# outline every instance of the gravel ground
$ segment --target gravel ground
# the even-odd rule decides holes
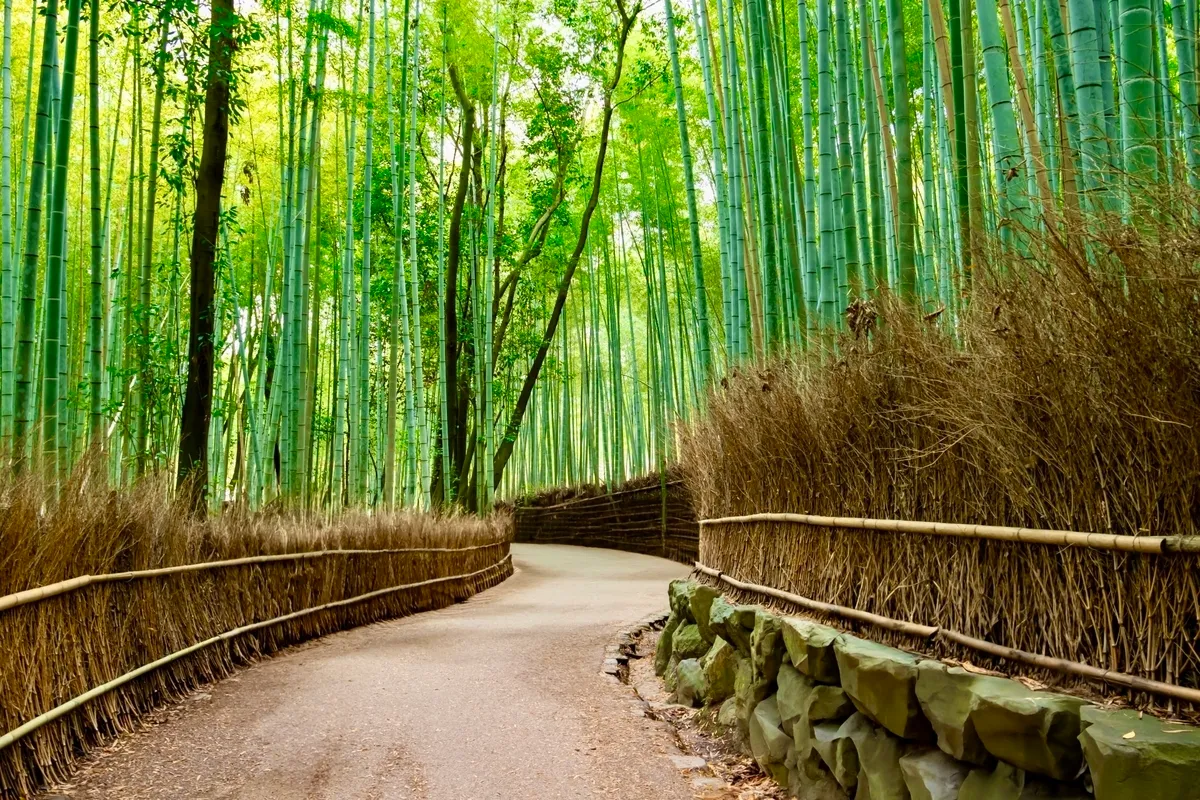
[[[604,647],[619,628],[665,606],[667,580],[687,574],[686,568],[662,559],[572,546],[513,546],[516,574],[506,582],[458,606],[340,633],[276,656],[209,688],[159,716],[161,721],[121,740],[86,765],[72,785],[58,787],[47,797],[145,799],[327,800],[581,798],[648,800],[695,797],[691,781],[668,758],[679,753],[670,729],[647,718],[630,690],[599,674]]]

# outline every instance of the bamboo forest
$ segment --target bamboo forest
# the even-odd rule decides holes
[[[1200,187],[1197,0],[239,0],[62,0],[5,0],[0,178],[0,437],[9,469],[61,483],[87,458],[100,458],[113,485],[131,486],[148,474],[169,473],[211,509],[226,503],[324,510],[385,507],[489,509],[496,500],[552,484],[617,483],[672,462],[678,424],[703,414],[708,393],[742,365],[808,352],[835,359],[885,294],[952,332],[985,262],[1024,263],[1064,231],[1152,217],[1159,186]]]

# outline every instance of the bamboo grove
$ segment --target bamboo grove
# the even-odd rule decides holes
[[[489,507],[495,496],[556,483],[617,482],[671,461],[674,423],[702,413],[707,386],[740,363],[802,348],[826,350],[886,290],[951,326],[971,294],[973,274],[994,244],[1017,261],[1069,220],[1138,219],[1154,186],[1179,182],[1200,188],[1197,0],[661,0],[269,0],[265,2],[5,1],[0,159],[0,434],[10,469],[61,481],[90,450],[107,461],[111,481],[128,486],[151,472],[197,470],[210,507],[229,501],[335,511],[345,506]]]

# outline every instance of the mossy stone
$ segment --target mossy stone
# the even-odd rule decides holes
[[[1062,781],[1072,779],[1078,774],[1083,755],[1079,740],[1081,727],[1080,708],[1085,702],[1078,698],[1030,690],[1018,682],[995,677],[977,691],[977,701],[971,713],[971,720],[982,744],[991,755],[1014,766]]]
[[[743,736],[748,735],[748,727],[751,716],[757,704],[771,694],[772,683],[755,677],[753,666],[749,658],[739,658],[735,676],[735,696],[737,704],[737,717],[739,730]]]
[[[681,626],[675,631],[672,641],[672,653],[682,659],[698,659],[707,652],[709,645],[701,636],[698,626],[692,622]]]
[[[829,723],[819,723],[812,726],[810,737],[811,746],[815,749],[832,775],[841,786],[848,791],[852,790],[856,787],[860,769],[856,747],[852,735],[858,727],[870,728],[870,724],[862,714],[856,714],[841,724]]]
[[[707,682],[705,676],[704,669],[699,660],[692,658],[680,660],[677,669],[677,676],[675,694],[678,703],[689,706],[696,706],[702,703],[707,691]]]
[[[806,717],[810,722],[837,721],[843,720],[850,716],[855,711],[855,707],[847,694],[840,686],[816,685],[809,694],[805,711]]]
[[[823,774],[813,778],[799,772],[793,771],[790,775],[788,790],[796,800],[847,800],[847,793],[829,774]]]
[[[834,644],[842,686],[857,708],[869,718],[896,736],[913,740],[932,740],[933,732],[921,709],[916,693],[918,658],[903,651],[853,636],[843,635]]]
[[[785,653],[782,637],[782,626],[778,616],[762,610],[756,610],[754,629],[751,634],[751,658],[757,678],[769,681],[775,681]]]
[[[789,664],[782,664],[777,675],[777,703],[780,716],[785,730],[790,731],[795,723],[804,715],[814,683]]]
[[[753,606],[733,605],[723,597],[719,596],[713,600],[709,610],[709,623],[714,635],[722,637],[735,646],[744,656],[750,656],[750,638],[754,625],[756,610]]]
[[[677,655],[672,654],[669,660],[663,677],[665,687],[668,692],[674,692],[677,686],[677,669],[678,665],[681,660]]]
[[[957,800],[960,788],[969,772],[970,767],[935,748],[924,748],[907,754],[900,758],[900,767],[907,787],[913,800]]]
[[[690,601],[699,583],[689,579],[677,579],[670,582],[668,588],[670,610],[682,619],[693,621],[690,616]]]
[[[735,690],[737,664],[739,657],[734,647],[722,638],[717,637],[701,661],[706,681],[706,692],[704,700],[708,703],[719,703],[732,696]]]
[[[982,676],[932,660],[923,660],[917,666],[916,694],[923,712],[932,725],[940,749],[956,759],[979,765],[990,765],[992,758],[977,735],[971,715],[975,707],[979,689],[985,687],[986,676]]]
[[[1181,800],[1200,797],[1200,728],[1164,721],[1129,710],[1115,711],[1086,707],[1080,712],[1083,728],[1080,739],[1092,779],[1096,800]]]
[[[682,623],[679,616],[673,610],[667,620],[658,640],[655,655],[655,674],[661,677],[665,675],[673,650],[673,636]]]
[[[715,589],[705,584],[697,584],[691,594],[688,603],[690,618],[695,621],[704,640],[711,643],[716,635],[713,631],[710,624],[710,611],[713,601],[721,595]]]
[[[735,697],[729,697],[721,704],[716,717],[716,721],[723,726],[732,727],[737,724],[737,701]]]
[[[911,746],[882,728],[869,725],[857,729],[852,734],[858,756],[860,768],[856,798],[868,798],[872,800],[910,800],[910,794],[899,763]]]
[[[959,789],[958,800],[1093,800],[1092,796],[1077,784],[1050,781],[1036,777],[1017,767],[999,761],[993,770],[973,768]],[[1159,799],[1156,794],[1146,795],[1142,800]],[[1094,800],[1100,800],[1098,795]]]
[[[833,645],[836,638],[841,635],[836,629],[800,618],[788,617],[782,620],[784,644],[794,666],[802,673],[819,683],[837,685],[840,681],[837,661]]]
[[[792,738],[783,731],[774,695],[758,703],[751,716],[749,726],[749,735],[751,752],[758,765],[778,782],[785,786],[788,782],[788,772],[786,764],[788,753],[793,744]]]
[[[1025,778],[1024,771],[1009,764],[999,763],[994,770],[972,769],[959,788],[958,800],[1020,800],[1024,790]]]

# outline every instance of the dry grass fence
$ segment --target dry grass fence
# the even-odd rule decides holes
[[[530,497],[519,499],[509,507],[513,516],[515,541],[548,544],[565,544],[607,548],[663,557],[690,565],[698,556],[699,528],[687,489],[676,474],[663,475],[653,474],[640,477],[610,488],[601,485],[589,484],[563,489],[551,489]]]
[[[455,578],[333,607],[214,644],[108,693],[0,751],[0,798],[26,797],[42,785],[64,779],[82,754],[135,724],[141,715],[242,664],[296,642],[353,626],[452,604],[503,580],[512,572],[507,554],[511,520],[503,514],[490,518],[347,514],[332,522],[232,511],[205,523],[193,521],[173,506],[159,486],[147,483],[133,493],[113,493],[85,471],[75,477],[49,511],[36,483],[0,486],[0,597],[79,576],[318,550],[390,550],[394,552],[341,554],[222,567],[91,586],[0,612],[0,735],[65,702],[148,663],[235,628],[397,586],[444,578]]]
[[[921,319],[887,298],[855,317],[870,324],[843,338],[836,357],[777,361],[733,376],[709,398],[709,414],[682,432],[682,468],[701,518],[776,512],[1052,528],[1129,535],[1197,535],[1200,522],[1200,233],[1194,203],[1164,203],[1136,229],[1114,223],[1086,237],[1034,239],[1030,261],[1017,265],[994,258],[981,275],[957,330],[948,330],[944,315]],[[1146,555],[1021,543],[763,522],[704,526],[700,561],[739,579],[897,619],[947,628],[1010,647],[1193,688],[1200,687],[1200,557],[1193,553]],[[1012,666],[948,646],[938,653],[1010,670]]]

